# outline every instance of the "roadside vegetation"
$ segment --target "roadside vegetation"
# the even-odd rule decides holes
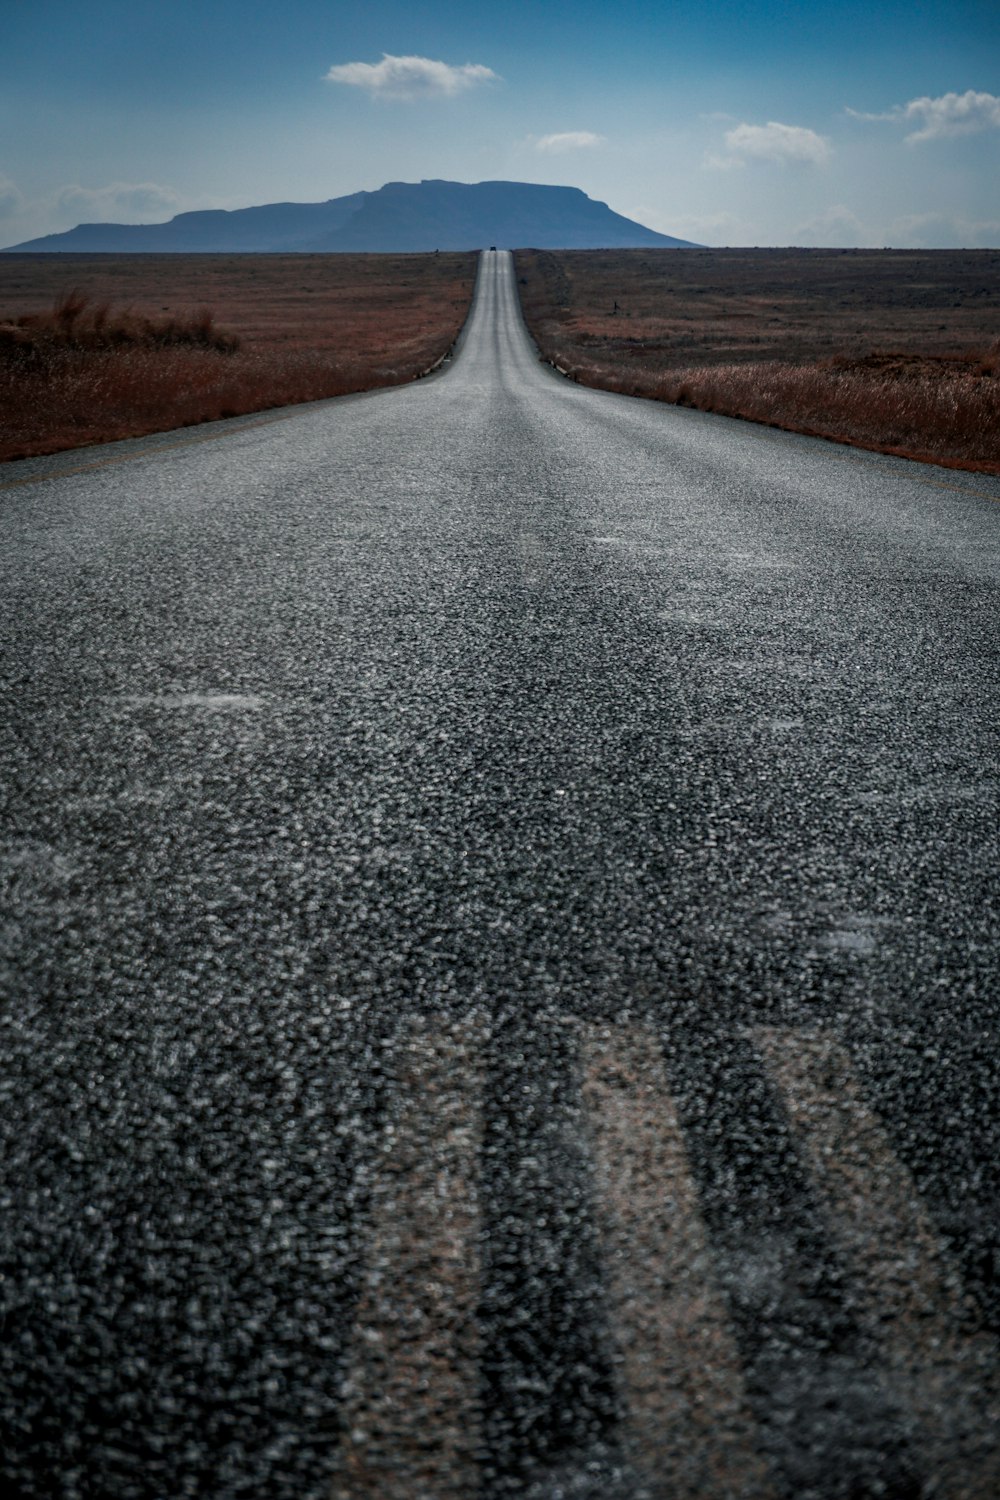
[[[477,258],[469,255],[0,256],[0,460],[21,458],[405,382],[439,363],[454,342],[469,311]]]
[[[1000,251],[518,251],[515,261],[525,319],[543,357],[583,384],[745,419],[879,451],[979,472],[1000,473]]]

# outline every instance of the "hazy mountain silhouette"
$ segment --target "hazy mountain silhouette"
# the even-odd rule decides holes
[[[360,192],[318,204],[282,203],[231,211],[213,210],[183,213],[160,225],[87,224],[8,247],[9,252],[394,252],[471,249],[487,246],[553,248],[684,247],[691,243],[658,233],[615,213],[577,188],[508,182],[469,184],[432,180],[414,184],[393,182],[374,192]]]

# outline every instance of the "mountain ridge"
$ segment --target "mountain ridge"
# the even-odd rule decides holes
[[[546,249],[651,248],[689,248],[692,243],[662,234],[617,213],[576,187],[497,181],[467,184],[427,178],[419,183],[391,182],[372,192],[362,191],[314,204],[278,203],[233,210],[197,210],[180,214],[160,224],[139,225],[91,223],[3,248],[0,253],[313,253],[360,252],[395,253],[474,249],[489,245]]]

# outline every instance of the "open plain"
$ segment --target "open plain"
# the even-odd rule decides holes
[[[408,381],[434,365],[452,345],[468,312],[475,271],[474,254],[428,255],[0,255],[0,460],[43,454]],[[207,315],[237,348],[183,347],[155,335],[163,326],[204,321]],[[113,329],[139,321],[154,329],[147,340],[114,340]],[[32,347],[10,336],[22,320],[41,327]],[[60,333],[59,308],[83,299],[83,309]]]
[[[1000,251],[736,250],[519,251],[516,260],[522,303],[529,328],[545,357],[584,384],[734,416],[880,451],[970,470],[1000,473]]]

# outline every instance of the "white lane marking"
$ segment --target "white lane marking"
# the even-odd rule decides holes
[[[835,1237],[861,1275],[868,1312],[882,1342],[891,1394],[913,1418],[916,1451],[929,1469],[927,1493],[939,1500],[995,1500],[1000,1491],[1000,1396],[997,1342],[987,1334],[974,1332],[973,1311],[919,1197],[912,1176],[894,1152],[882,1125],[860,1094],[847,1054],[832,1038],[811,1032],[761,1028],[752,1033],[768,1068],[783,1095],[793,1128],[800,1137],[814,1181],[824,1197]]]
[[[479,1441],[479,1347],[476,1315],[479,1298],[477,1179],[481,1097],[480,1054],[486,1028],[477,1018],[457,1022],[432,1015],[413,1027],[397,1056],[397,1096],[386,1125],[381,1161],[376,1164],[371,1207],[371,1246],[358,1307],[348,1376],[343,1390],[342,1435],[330,1500],[466,1500],[478,1491],[476,1454]]]
[[[598,1221],[603,1245],[613,1327],[618,1341],[620,1395],[625,1405],[623,1439],[626,1458],[637,1476],[637,1492],[651,1500],[700,1500],[704,1497],[762,1497],[771,1493],[766,1467],[755,1451],[756,1430],[747,1409],[739,1356],[731,1335],[726,1305],[714,1281],[712,1260],[675,1109],[664,1075],[658,1040],[651,1028],[589,1027],[583,1039],[583,1093],[594,1150]]]

